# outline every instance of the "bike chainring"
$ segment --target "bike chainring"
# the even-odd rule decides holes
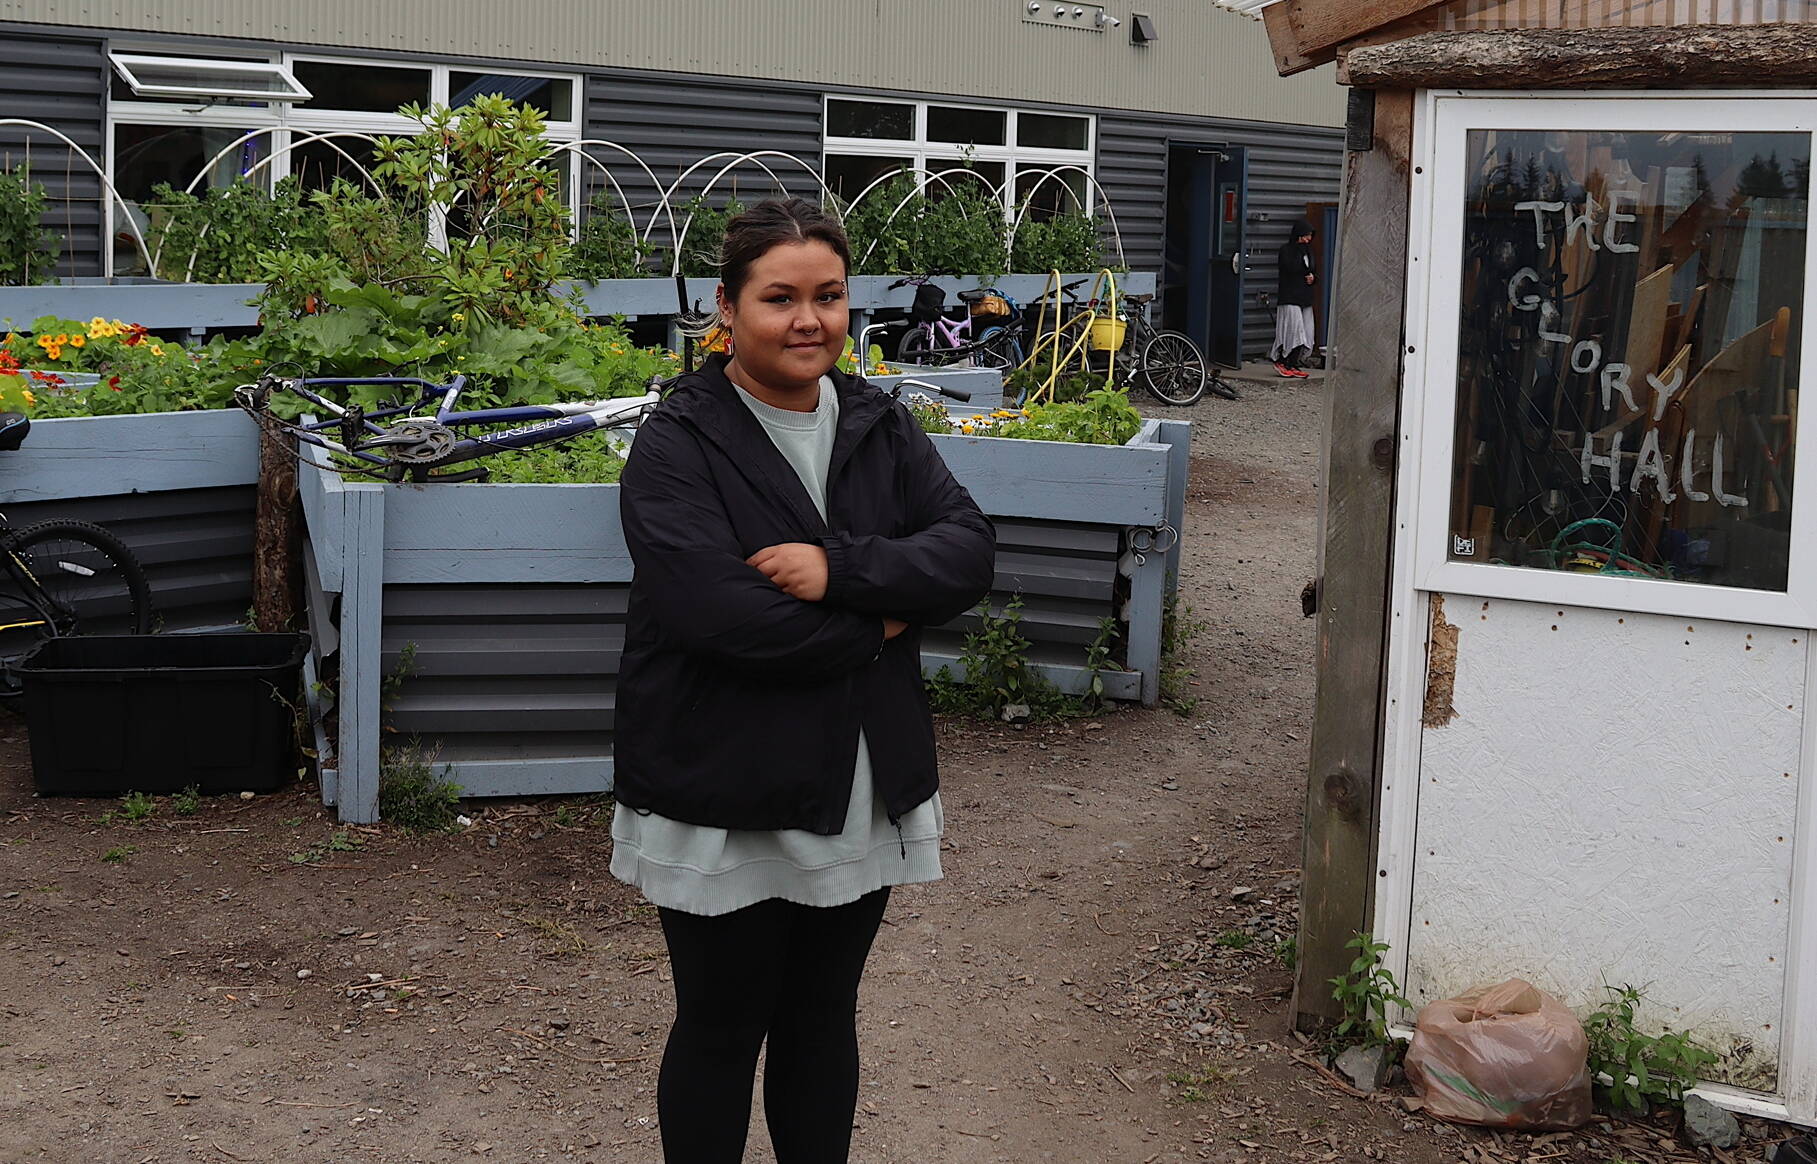
[[[453,430],[434,420],[414,419],[404,421],[389,427],[383,436],[373,438],[361,443],[360,450],[385,450],[390,460],[402,464],[433,464],[447,457],[453,449],[458,437]]]

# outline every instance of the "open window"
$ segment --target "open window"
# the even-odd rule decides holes
[[[108,54],[115,70],[136,97],[151,99],[193,99],[205,102],[237,100],[267,103],[292,103],[308,101],[312,96],[287,66],[268,62],[234,61],[117,52]]]

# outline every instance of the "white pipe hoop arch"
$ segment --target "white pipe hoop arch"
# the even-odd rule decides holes
[[[907,175],[918,175],[930,181],[937,181],[950,192],[956,193],[956,189],[939,175],[919,166],[907,165],[885,172],[862,189],[845,207],[845,214],[848,215],[879,187],[897,177]]]
[[[612,184],[625,208],[626,215],[636,235],[636,227],[630,201],[602,161],[583,151],[581,147],[600,146],[616,150],[627,156],[639,166],[650,180],[652,187],[660,192],[664,187],[652,169],[638,154],[621,144],[604,139],[583,139],[578,141],[557,146],[551,153],[575,152],[598,167]],[[678,250],[679,240],[676,225],[668,200],[665,196],[660,199],[657,209],[652,212],[648,228],[638,237],[640,261],[658,212],[667,217],[672,243]]]
[[[351,131],[313,131],[297,130],[289,144],[253,166],[239,176],[246,180],[298,147],[320,141],[339,154],[363,176],[381,201],[390,201],[383,188],[362,164],[329,138],[355,137],[376,145],[378,140],[370,135]],[[267,127],[243,135],[220,151],[203,166],[185,189],[184,194],[192,193],[200,182],[229,152],[255,137],[276,132],[279,127]],[[185,271],[185,281],[192,280],[201,242],[208,234],[212,224],[205,224],[197,236],[195,247]],[[154,274],[161,259],[165,237],[160,237],[159,247],[152,257],[150,272]]]
[[[957,173],[972,175],[985,184],[986,191],[991,191],[994,198],[998,196],[997,192],[983,175],[966,167],[955,167],[936,173],[927,170],[921,167],[905,167],[904,172],[911,171],[924,175],[929,182],[937,181],[950,193],[957,194],[956,188],[945,180],[945,175]],[[925,187],[918,187],[898,202],[884,222],[885,227],[889,226],[914,197],[925,196]],[[880,239],[874,239],[857,262],[861,266],[870,256]],[[870,193],[868,187],[860,196]],[[969,219],[962,206],[961,213]],[[855,198],[853,207],[859,202]]]
[[[86,151],[66,135],[52,127],[30,119],[14,118],[0,118],[0,128],[17,126],[42,131],[59,140],[90,166],[113,200],[127,212],[125,217],[149,272],[153,270],[151,253],[137,224],[130,213],[131,205],[119,192],[105,172]]]
[[[674,194],[691,174],[705,165],[721,158],[732,158],[702,188],[697,197],[703,196],[733,169],[748,161],[761,169],[773,180],[786,198],[790,192],[779,176],[759,159],[765,157],[776,157],[793,162],[813,177],[822,194],[823,204],[832,197],[819,172],[800,158],[782,151],[761,150],[740,155],[727,152],[716,153],[698,161],[683,171],[663,195],[664,204],[671,204]],[[686,236],[691,226],[694,215],[691,211],[681,228],[674,250],[671,275],[679,276]],[[651,228],[655,224],[652,215]]]
[[[1070,171],[1079,173],[1089,182],[1101,201],[1117,247],[1118,266],[1127,268],[1127,261],[1119,228],[1116,221],[1112,201],[1096,178],[1088,171],[1078,165],[1063,165],[1039,172],[1043,175],[1030,189],[1012,223],[1008,242],[1012,250],[1015,236],[1031,205],[1034,194],[1050,181],[1057,180],[1061,174]],[[1078,194],[1061,179],[1060,184],[1066,190],[1083,212],[1084,208]]]

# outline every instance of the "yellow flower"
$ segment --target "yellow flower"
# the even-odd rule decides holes
[[[150,347],[150,350],[154,356],[162,357],[165,353],[164,349],[159,345],[153,343]]]
[[[70,337],[69,346],[80,348],[86,344],[86,337],[80,333],[76,333]]]
[[[459,312],[454,312],[451,317],[454,322],[464,322],[466,318],[466,314]]]
[[[88,337],[96,339],[105,338],[113,334],[113,329],[103,317],[97,316],[89,322]]]
[[[62,354],[62,346],[54,343],[46,345],[46,353],[48,358],[53,361],[60,359]]]
[[[111,323],[111,328],[115,334],[125,333],[130,328],[121,320],[116,318]]]
[[[52,339],[54,343],[59,346],[68,345],[70,338],[67,334],[59,334]]]
[[[37,337],[36,342],[39,346],[47,351],[53,347],[58,346],[55,338],[48,335],[41,335]]]
[[[37,402],[36,398],[30,389],[22,390],[22,398],[27,406],[35,406]]]

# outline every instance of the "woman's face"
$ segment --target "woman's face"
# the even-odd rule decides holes
[[[776,245],[751,264],[746,282],[735,301],[727,300],[723,284],[718,293],[720,310],[733,331],[733,359],[755,382],[776,388],[801,387],[816,382],[839,361],[848,332],[849,321],[845,265],[836,252],[824,242],[814,240]]]

